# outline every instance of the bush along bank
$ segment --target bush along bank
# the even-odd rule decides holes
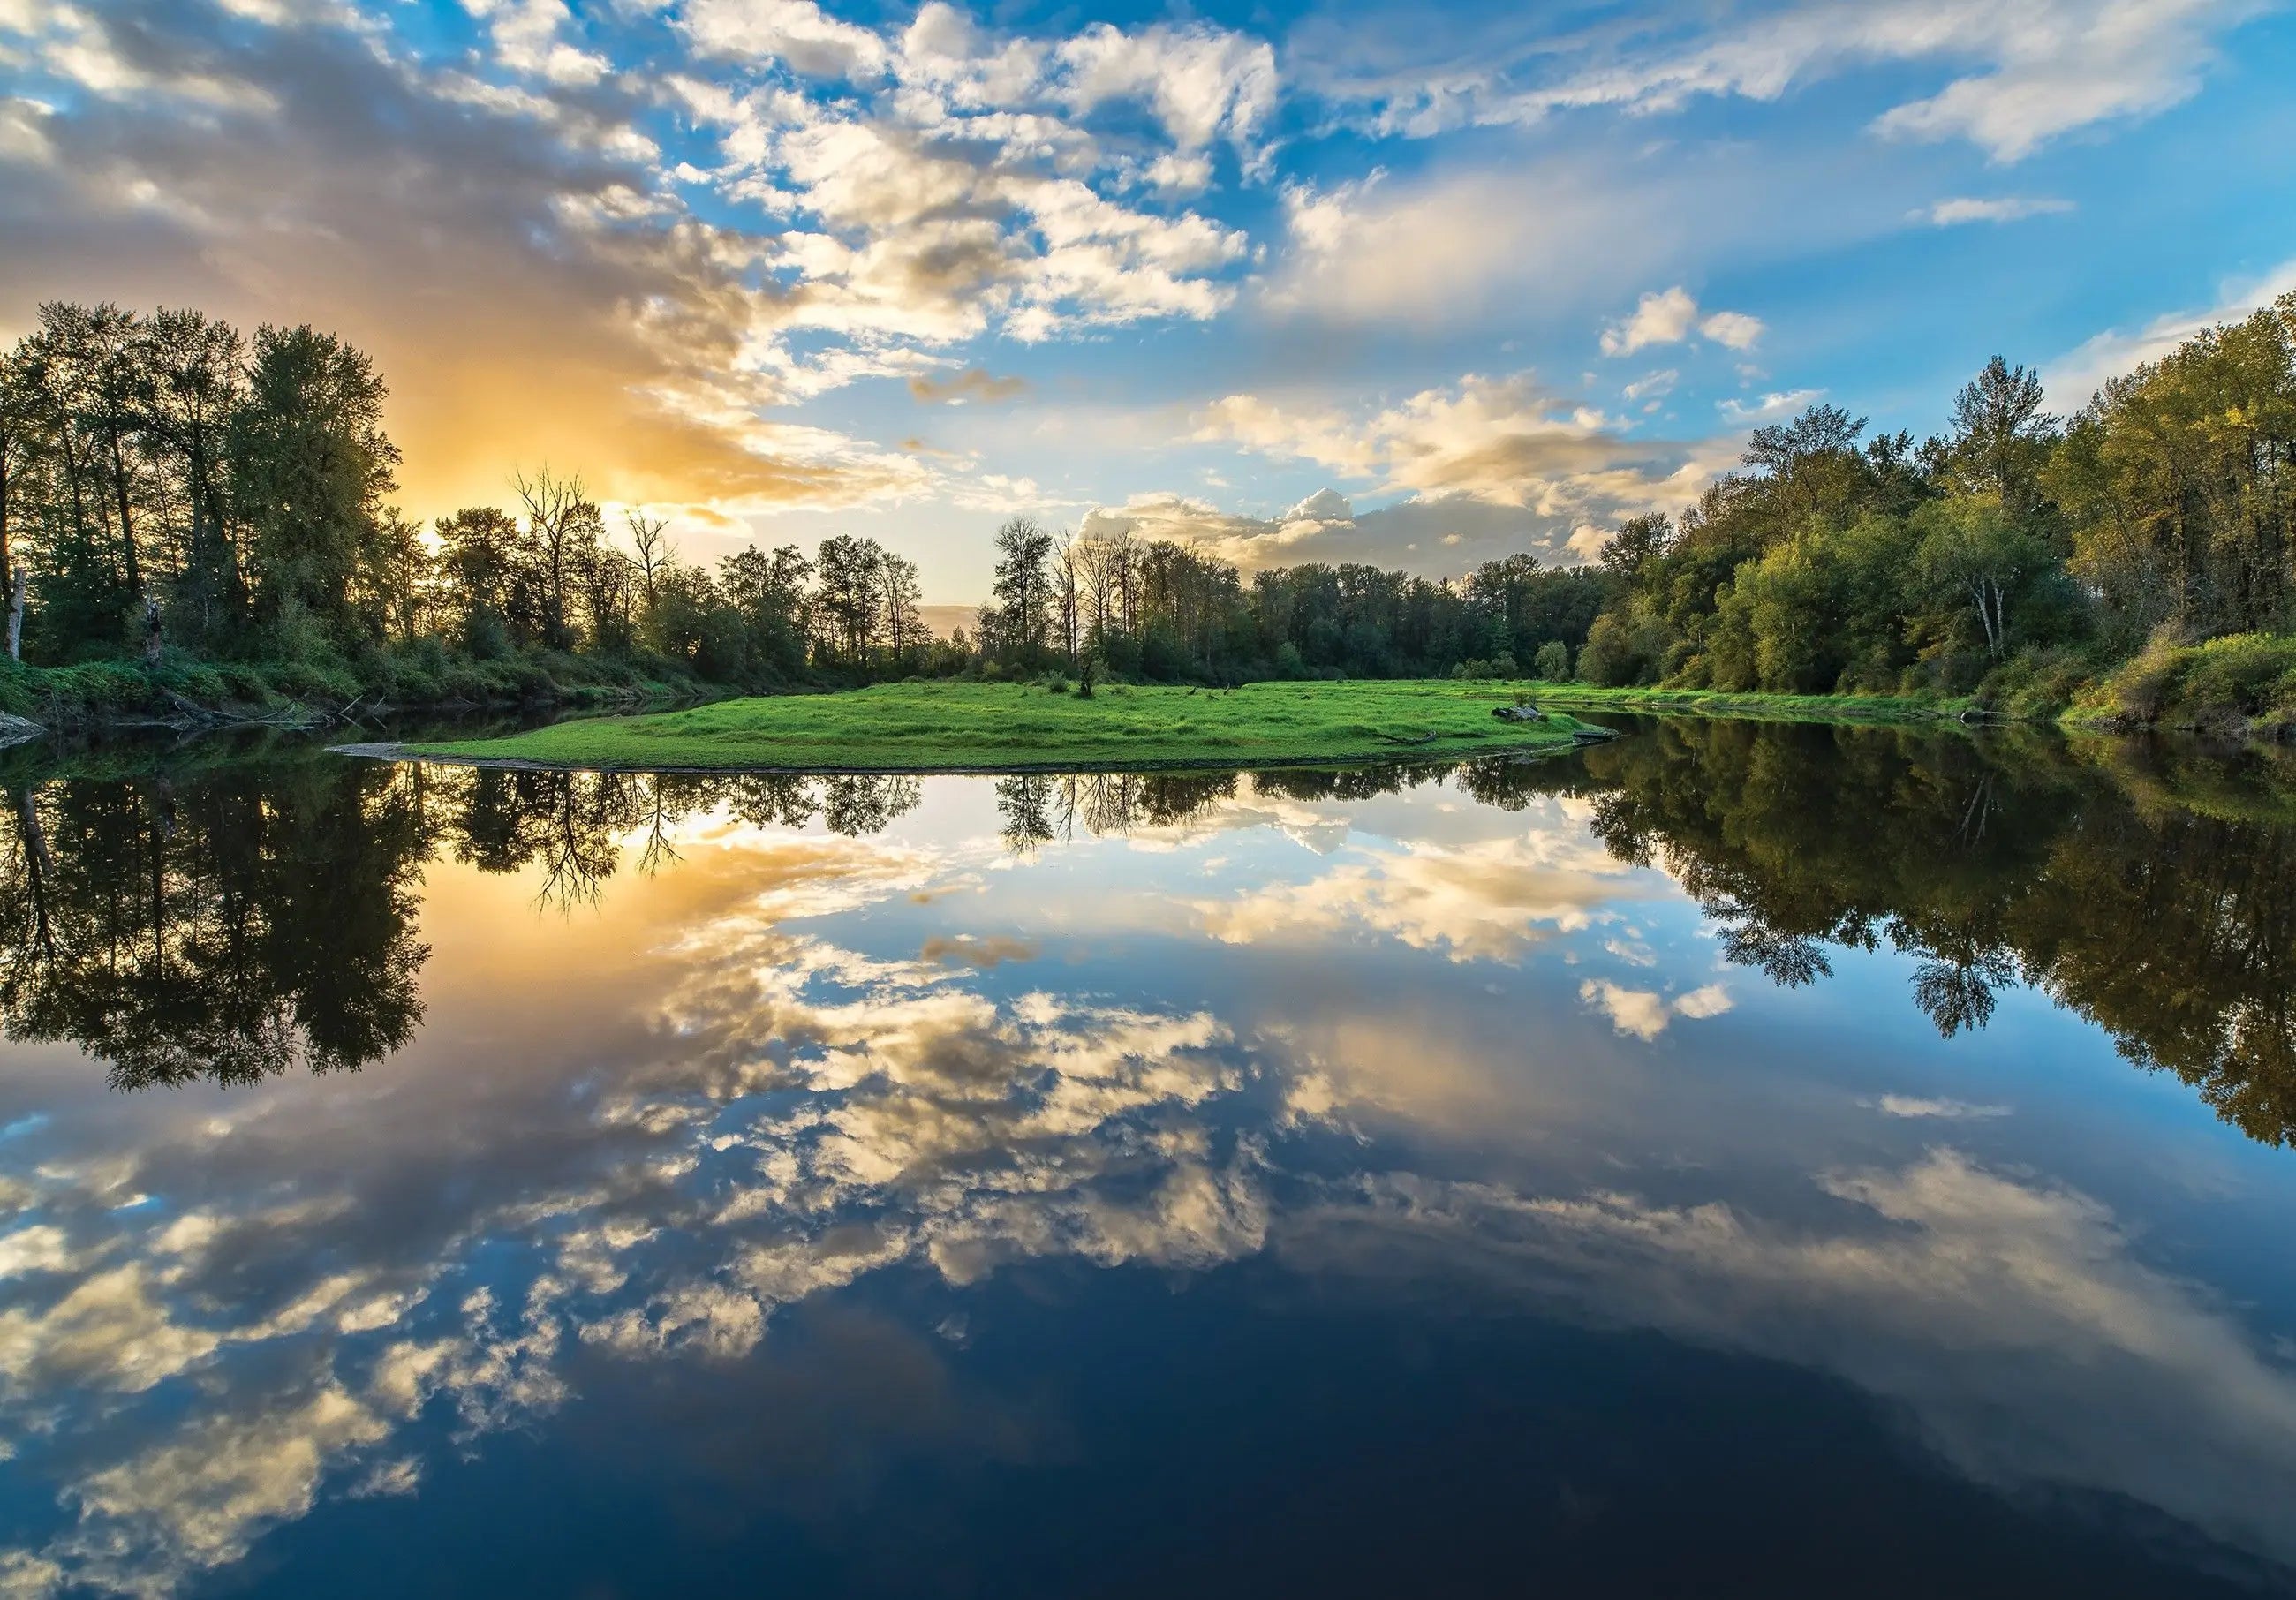
[[[109,659],[48,668],[0,660],[0,743],[37,732],[69,733],[153,727],[184,728],[244,723],[318,726],[390,711],[630,706],[696,701],[728,693],[666,662],[545,652],[482,661],[425,650],[418,646],[361,664],[261,661],[203,661],[171,650],[148,666]]]

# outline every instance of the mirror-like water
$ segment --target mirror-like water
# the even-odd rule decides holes
[[[2210,1595],[2278,1590],[2296,1573],[2296,813],[2205,766],[2038,740],[1682,722],[1557,761],[1374,773],[924,780],[601,777],[383,767],[300,750],[114,775],[0,768],[0,1594],[506,1595],[1342,1593]]]

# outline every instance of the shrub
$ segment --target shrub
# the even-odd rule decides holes
[[[2247,723],[2284,728],[2296,723],[2296,637],[2250,633],[2223,636],[2198,645],[2181,645],[2160,636],[2083,700],[2084,707],[2121,720],[2179,727],[2234,730]]]

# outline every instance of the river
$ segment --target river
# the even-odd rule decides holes
[[[1564,759],[1332,774],[791,779],[494,773],[351,760],[302,744],[6,757],[0,791],[0,1594],[371,1596],[1439,1594],[2093,1596],[2281,1593],[2296,1576],[2296,807],[2272,775],[2176,752],[2025,734],[1654,719]]]

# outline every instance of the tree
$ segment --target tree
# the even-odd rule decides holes
[[[1062,652],[1072,668],[1078,663],[1081,648],[1083,626],[1082,570],[1075,537],[1064,528],[1056,537],[1051,561],[1053,610]]]
[[[1915,526],[1922,537],[1915,556],[1916,570],[1932,587],[1964,602],[1979,619],[1988,656],[1998,658],[2007,645],[2009,602],[2049,560],[2046,547],[2015,524],[1997,497],[1957,495],[1924,509]]]
[[[1673,541],[1674,530],[1670,519],[1662,512],[1638,515],[1622,523],[1617,532],[1602,546],[1598,560],[1603,570],[1619,578],[1633,579],[1639,576],[1647,562],[1664,555]]]
[[[1050,628],[1052,536],[1032,518],[1025,515],[1010,518],[996,534],[996,562],[992,587],[993,602],[983,612],[982,628],[994,640],[996,652],[1010,663],[1032,668],[1042,661]]]
[[[2012,367],[1997,354],[1956,396],[1952,411],[1953,434],[1947,451],[1955,474],[1967,491],[1997,496],[2014,515],[2029,514],[2036,499],[2038,475],[2059,433],[2059,420],[2043,412],[2045,395],[2038,371],[2022,366]]]
[[[634,510],[627,510],[625,514],[641,577],[644,603],[649,609],[654,603],[656,573],[661,567],[675,559],[675,549],[666,541],[667,519],[645,516]]]
[[[213,640],[235,619],[245,598],[229,503],[227,430],[245,395],[244,342],[237,332],[195,311],[160,311],[147,321],[144,346],[149,369],[143,386],[144,423],[152,437],[173,457],[189,516],[174,600],[180,628],[197,638]]]
[[[353,603],[359,574],[370,565],[381,529],[384,496],[395,489],[399,453],[381,429],[381,407],[388,390],[366,357],[333,336],[302,328],[264,327],[256,335],[245,398],[231,420],[232,481],[239,518],[248,530],[252,585],[258,614],[283,640],[306,613],[345,644],[378,630],[378,619],[358,616]]]
[[[920,614],[921,586],[915,564],[888,551],[881,550],[878,588],[882,611],[882,636],[889,658],[896,669],[907,665],[928,639]]]
[[[21,361],[12,353],[0,358],[0,595],[12,600],[18,594],[20,558],[14,541],[20,504],[24,498],[33,459],[33,418]],[[17,656],[20,623],[11,629],[10,658]]]
[[[512,473],[512,486],[527,510],[528,531],[537,557],[543,612],[543,643],[554,649],[571,649],[576,642],[570,620],[570,601],[581,576],[587,569],[604,534],[603,514],[586,495],[579,476],[558,477],[545,464],[530,477],[521,470]]]
[[[523,556],[521,533],[514,518],[495,507],[469,507],[438,521],[434,527],[439,541],[439,567],[448,589],[447,608],[466,648],[481,656],[499,655],[510,645],[514,589],[518,582]]]
[[[830,659],[855,667],[865,667],[877,639],[882,615],[881,584],[885,571],[883,553],[874,541],[857,536],[833,536],[821,542],[816,570],[816,607],[824,643]]]

